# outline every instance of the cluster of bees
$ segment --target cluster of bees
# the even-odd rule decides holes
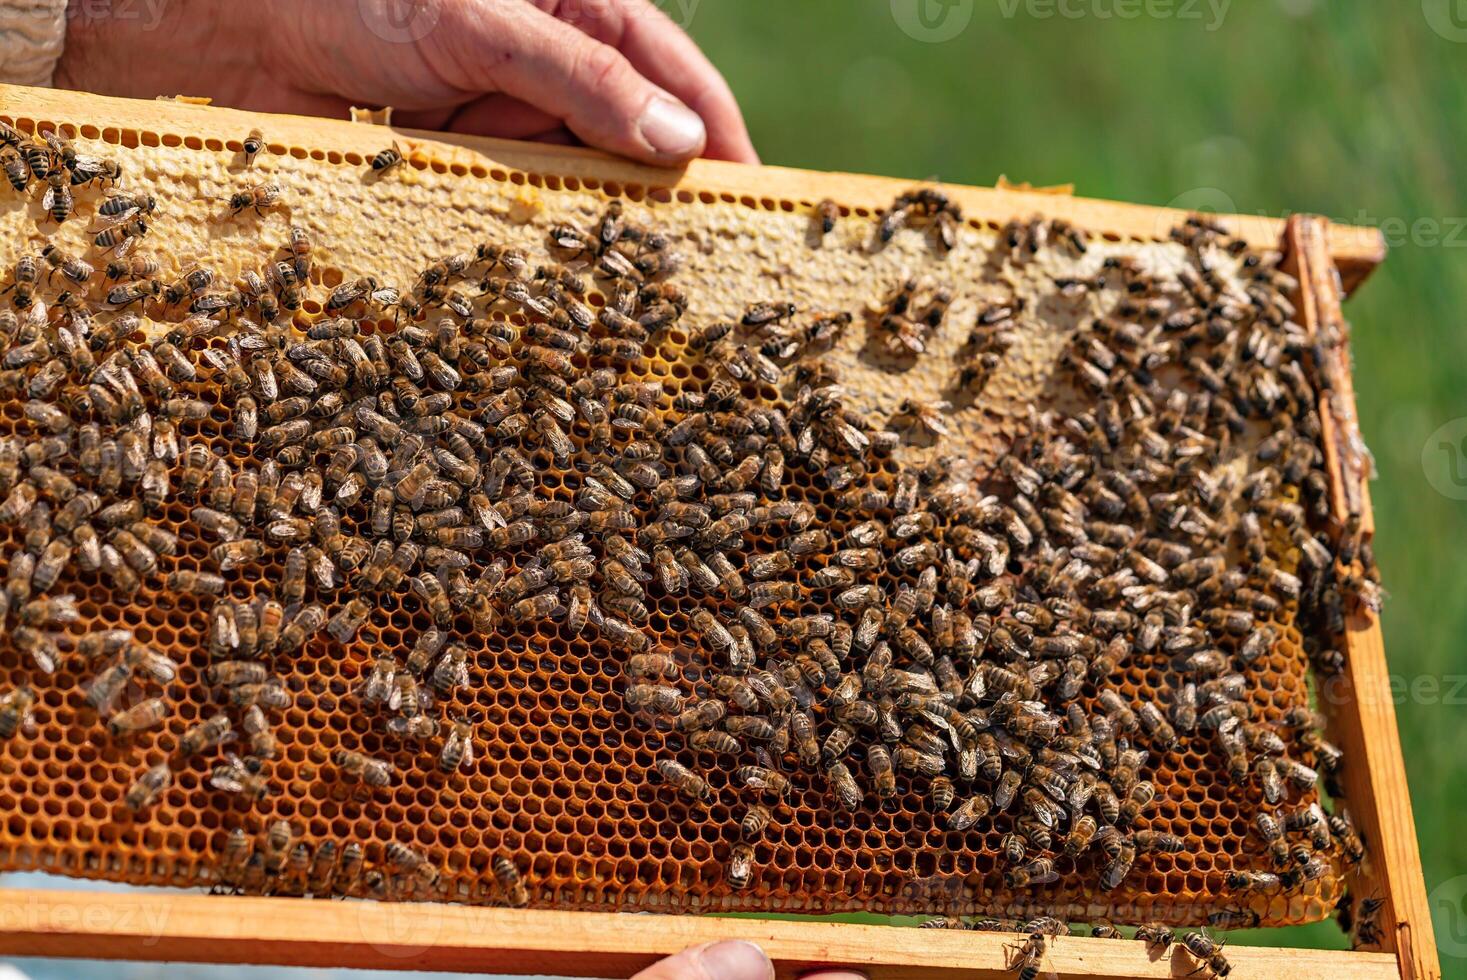
[[[380,862],[371,862],[361,842],[326,839],[314,845],[296,838],[295,830],[288,820],[274,820],[255,840],[242,827],[231,830],[222,849],[217,870],[217,890],[238,893],[321,897],[356,897],[380,900],[431,899],[445,896],[441,870],[418,849],[393,840],[384,845]],[[519,908],[529,903],[529,892],[512,858],[502,855],[494,857],[486,886],[459,884],[456,897],[481,904],[508,904]]]
[[[425,610],[432,627],[370,660],[351,702],[402,745],[431,751],[443,774],[475,766],[475,726],[448,710],[479,676],[468,639],[536,622],[601,642],[621,660],[620,701],[631,721],[668,734],[651,776],[688,807],[707,807],[719,793],[708,773],[726,771],[740,800],[724,868],[733,889],[759,879],[758,845],[785,816],[791,791],[822,785],[838,811],[887,806],[911,791],[954,833],[985,833],[1002,816],[1000,859],[1008,888],[1037,888],[1079,868],[1113,891],[1153,852],[1179,853],[1185,840],[1148,825],[1158,759],[1195,748],[1228,780],[1264,799],[1253,822],[1265,866],[1226,876],[1239,895],[1293,891],[1364,855],[1347,815],[1313,802],[1321,776],[1337,794],[1341,756],[1304,705],[1274,719],[1254,709],[1252,672],[1269,661],[1281,619],[1296,610],[1319,668],[1339,670],[1335,638],[1349,602],[1376,602],[1374,562],[1354,526],[1330,532],[1316,393],[1327,353],[1296,324],[1277,256],[1257,255],[1200,220],[1178,231],[1190,261],[1181,276],[1160,278],[1123,259],[1057,289],[1119,298],[1071,338],[1061,368],[1089,398],[1082,412],[1038,412],[994,473],[975,476],[952,454],[900,466],[904,427],[942,436],[945,405],[902,405],[907,424],[863,415],[819,354],[858,319],[763,301],[720,323],[690,316],[671,236],[633,221],[617,200],[589,225],[550,228],[544,258],[490,241],[430,264],[404,289],[361,277],[330,290],[317,316],[302,313],[316,250],[296,228],[268,267],[226,285],[196,266],[165,282],[154,260],[132,256],[152,203],[114,193],[96,211],[140,230],[95,241],[98,257],[73,258],[52,247],[18,261],[0,319],[0,392],[23,401],[28,435],[0,442],[0,521],[21,531],[0,600],[9,646],[42,678],[64,660],[89,665],[85,699],[115,738],[164,724],[177,665],[121,629],[71,635],[76,599],[51,591],[73,567],[131,595],[145,580],[208,602],[210,713],[179,738],[174,757],[141,773],[125,801],[142,812],[168,793],[177,760],[209,754],[213,789],[257,801],[271,795],[272,719],[292,703],[289,660],[311,642],[349,644],[389,596]],[[291,825],[276,823],[257,841],[233,831],[217,870],[221,884],[244,892],[438,895],[439,859],[398,844],[368,863],[358,844],[296,843]],[[948,315],[951,293],[909,281],[882,302],[869,327],[891,351],[917,354]],[[939,191],[917,190],[898,199],[877,226],[883,241],[916,219],[950,249],[962,215]],[[1011,225],[998,241],[1004,262],[1023,263],[1050,246],[1082,257],[1090,246],[1078,228],[1039,220]],[[999,364],[1021,300],[979,312],[972,361],[956,381],[970,387]],[[634,378],[656,345],[709,365],[710,379],[677,392]],[[211,544],[208,569],[163,572],[179,545],[157,516],[174,500]],[[331,756],[337,774],[374,792],[401,779],[394,761],[342,747]],[[647,628],[653,603],[678,596],[692,649],[662,647]],[[0,739],[21,734],[37,694],[27,686],[0,695]],[[1156,699],[1135,700],[1119,683],[1135,664],[1161,669],[1169,682]],[[1239,470],[1226,468],[1251,421],[1273,432]],[[512,859],[495,862],[500,900],[529,901]],[[1185,944],[1213,976],[1227,973],[1220,952],[1202,933]],[[233,197],[231,211],[273,206],[280,189],[260,184]],[[229,457],[198,437],[199,422],[228,421]],[[5,130],[6,148],[28,161],[37,143]],[[1034,928],[1020,958],[1028,970],[1049,932]],[[140,683],[158,693],[119,710],[119,693]],[[44,162],[78,173],[58,140]],[[384,175],[402,161],[396,146],[371,162]],[[285,572],[268,584],[250,571],[278,559]],[[1242,898],[1213,924],[1247,924]],[[839,212],[821,206],[813,217],[825,231]]]

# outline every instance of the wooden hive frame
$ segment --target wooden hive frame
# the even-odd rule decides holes
[[[303,907],[298,899],[0,889],[0,955],[16,955],[625,976],[689,944],[738,937],[756,940],[771,954],[782,978],[817,966],[850,966],[878,980],[919,977],[970,978],[1006,976],[1011,938],[1000,934],[910,930],[836,923],[473,908],[435,904],[317,903]],[[1257,947],[1230,950],[1234,977],[1427,978],[1440,977],[1378,619],[1360,612],[1348,622],[1346,671],[1322,700],[1332,737],[1351,757],[1343,777],[1355,817],[1367,839],[1368,859],[1350,883],[1357,894],[1383,897],[1381,952],[1340,952]],[[437,167],[506,173],[516,182],[593,181],[610,194],[727,202],[772,210],[778,200],[809,204],[828,197],[857,213],[878,213],[909,181],[698,161],[680,172],[647,168],[588,151],[295,117],[271,117],[265,127],[274,150],[298,156],[368,158],[393,138],[411,140],[415,157]],[[1256,247],[1280,247],[1301,285],[1298,306],[1306,330],[1343,325],[1339,302],[1384,258],[1384,247],[1376,230],[1333,226],[1321,219],[1217,216],[1223,226]],[[0,114],[26,120],[106,120],[101,136],[118,142],[207,140],[236,148],[241,135],[260,122],[256,115],[181,102],[141,103],[73,93],[0,86]],[[1187,217],[1184,212],[1020,190],[948,187],[947,191],[971,218],[1000,223],[1037,214],[1066,219],[1098,236],[1154,240]],[[1045,967],[1063,978],[1164,977],[1186,975],[1193,964],[1183,953],[1148,960],[1134,944],[1064,937],[1049,945]],[[1366,534],[1372,532],[1368,494],[1350,462],[1341,425],[1354,425],[1353,391],[1335,391],[1336,408],[1323,419],[1335,510],[1341,520],[1352,502],[1362,509]]]

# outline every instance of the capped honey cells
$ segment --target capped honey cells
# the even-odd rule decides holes
[[[592,908],[921,912],[937,927],[1016,930],[1013,969],[1032,977],[1067,920],[1166,946],[1174,926],[1280,924],[1322,917],[1339,904],[1364,943],[1380,935],[1371,905],[1343,900],[1342,877],[1365,857],[1336,776],[1347,760],[1323,737],[1306,678],[1341,670],[1345,611],[1379,604],[1378,577],[1358,520],[1330,514],[1319,412],[1339,337],[1305,332],[1279,259],[1194,218],[1157,243],[1104,242],[1063,221],[970,222],[939,187],[916,187],[870,217],[823,201],[792,215],[808,227],[799,250],[871,268],[898,249],[908,266],[850,278],[851,303],[834,309],[802,294],[798,261],[747,294],[716,294],[702,270],[725,260],[674,206],[599,194],[594,207],[550,208],[413,267],[345,273],[308,218],[314,207],[260,130],[250,133],[207,222],[265,259],[228,267],[168,250],[171,198],[117,147],[63,130],[4,126],[0,157],[26,224],[0,291],[0,515],[4,560],[0,685],[0,866],[243,893]],[[995,453],[974,449],[972,418],[1000,402],[1017,366],[1048,378],[1038,398],[1002,418]],[[394,144],[354,165],[353,184],[381,193],[415,177],[414,146]],[[1174,937],[1203,973],[1228,973],[1221,938],[1204,930]],[[888,374],[888,405],[851,372]]]

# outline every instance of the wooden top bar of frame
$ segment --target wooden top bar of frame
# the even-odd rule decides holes
[[[922,180],[812,171],[698,160],[681,170],[656,169],[587,149],[386,127],[346,121],[255,113],[174,100],[148,102],[75,92],[0,85],[0,112],[19,120],[74,125],[106,120],[102,133],[156,134],[165,144],[190,138],[238,144],[253,128],[260,127],[272,152],[310,151],[355,153],[367,160],[396,138],[408,157],[422,156],[447,166],[495,166],[512,171],[585,179],[649,192],[658,189],[755,205],[781,198],[811,205],[827,197],[846,207],[876,212],[889,206],[894,197]],[[1064,218],[1094,234],[1142,240],[1162,240],[1190,214],[1183,210],[1112,202],[1036,191],[944,185],[943,190],[963,208],[966,218],[999,223],[1040,213],[1052,218]],[[1378,229],[1338,225],[1328,230],[1328,249],[1349,293],[1383,260],[1387,249]],[[1277,248],[1283,237],[1284,220],[1250,215],[1209,215],[1230,231],[1259,248]]]

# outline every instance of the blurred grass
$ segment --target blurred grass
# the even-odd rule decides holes
[[[888,0],[662,0],[670,13],[691,12],[688,28],[731,81],[766,163],[991,185],[999,174],[1040,184],[1075,182],[1079,194],[1146,203],[1216,199],[1220,190],[1242,213],[1275,215],[1303,210],[1384,228],[1393,252],[1350,305],[1362,426],[1381,469],[1374,491],[1378,556],[1390,595],[1384,620],[1392,672],[1408,679],[1465,674],[1460,639],[1466,632],[1467,504],[1437,495],[1423,476],[1421,449],[1438,425],[1467,413],[1467,333],[1461,319],[1467,307],[1467,203],[1459,176],[1467,115],[1467,47],[1434,33],[1416,0],[1249,0],[1232,3],[1218,28],[1206,3],[1199,18],[1099,16],[1118,7],[1113,0],[1071,0],[1066,9],[1092,12],[1079,18],[1033,16],[1055,7],[1042,1],[976,0],[971,24],[955,39],[938,44],[915,41],[899,28]],[[1462,697],[1411,699],[1397,705],[1428,889],[1467,873],[1467,835],[1451,831],[1467,804],[1467,714]],[[1237,940],[1341,946],[1339,931],[1328,923],[1279,937],[1263,931]],[[1438,940],[1467,954],[1459,907],[1434,902]],[[1445,976],[1467,977],[1467,960],[1442,952]]]

